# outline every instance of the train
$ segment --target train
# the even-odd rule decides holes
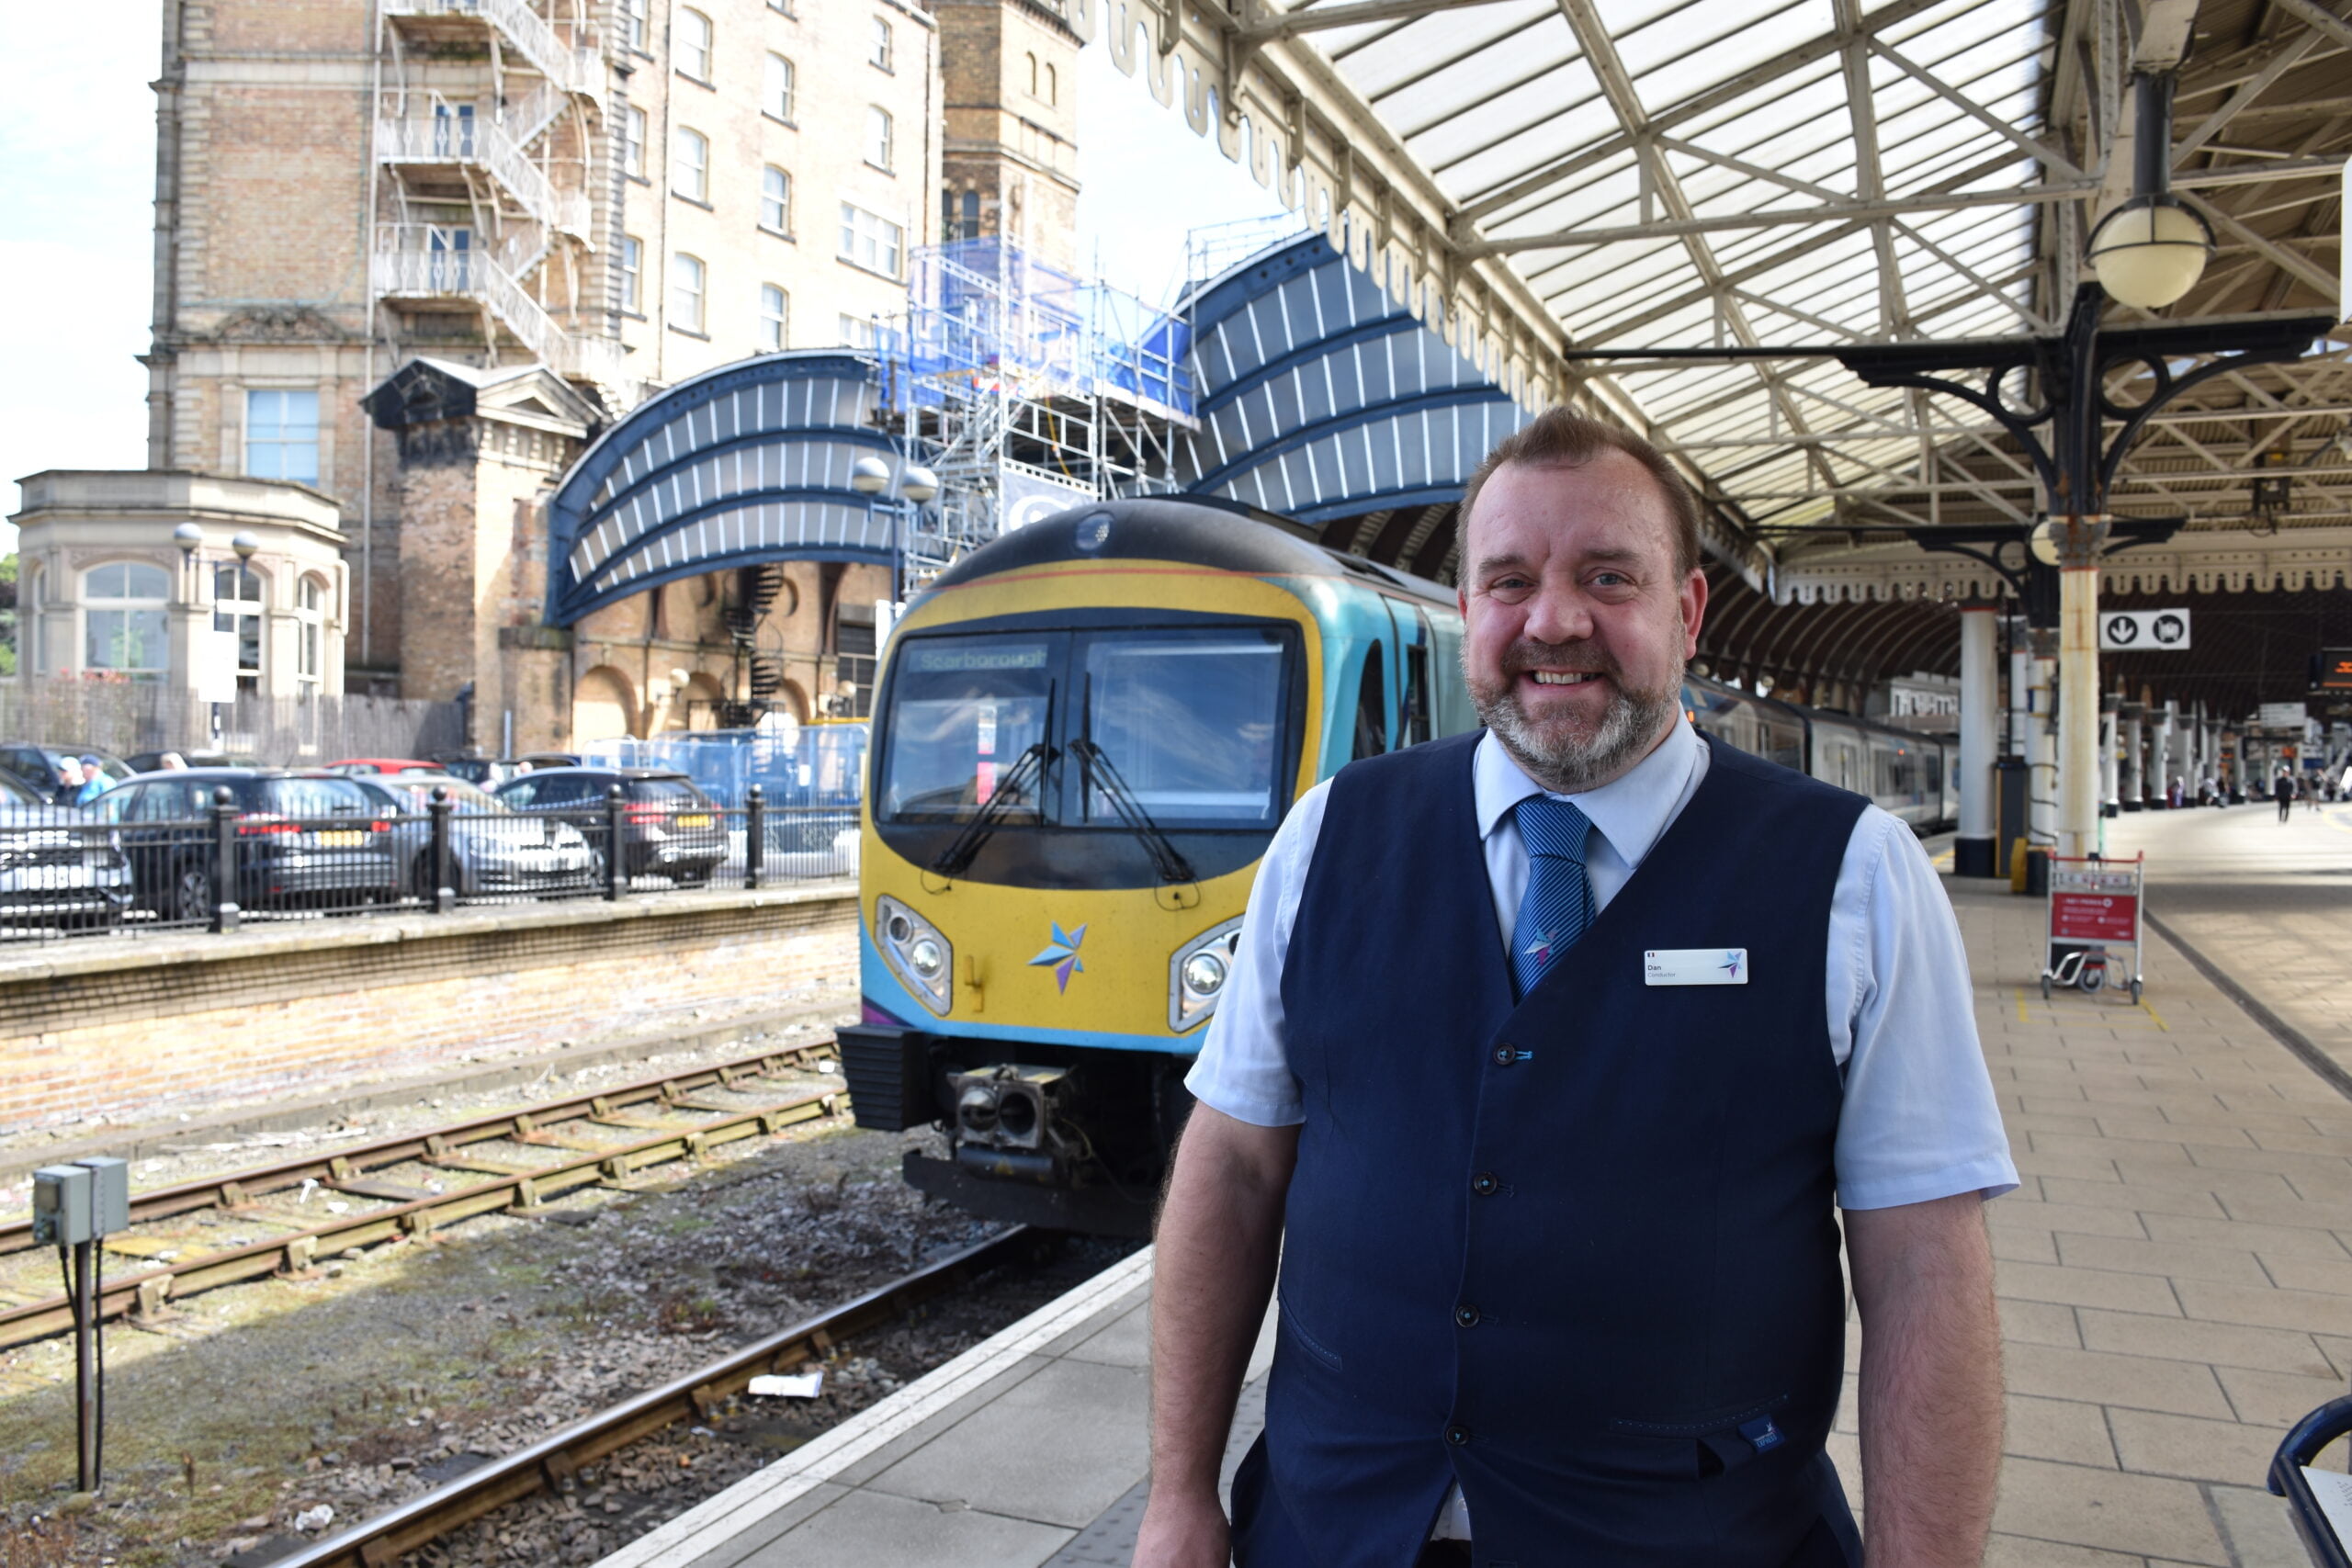
[[[855,1120],[863,1128],[943,1134],[902,1156],[909,1183],[987,1217],[1098,1234],[1148,1235],[1159,1185],[1192,1100],[1182,1086],[1230,974],[1255,869],[1291,802],[1351,761],[1478,727],[1459,666],[1463,623],[1453,589],[1320,545],[1310,530],[1229,502],[1160,496],[1083,505],[1001,536],[946,570],[909,606],[890,634],[876,689],[860,830],[860,1022],[837,1032]],[[1954,814],[1949,748],[1939,739],[1758,696],[1694,675],[1684,683],[1689,716],[1724,742],[1866,795],[1924,834]]]

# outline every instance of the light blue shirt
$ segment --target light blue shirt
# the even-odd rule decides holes
[[[1974,1191],[1989,1198],[2014,1189],[2018,1180],[1973,1022],[1973,993],[1957,923],[1932,866],[1907,826],[1873,806],[1863,810],[1848,843],[1832,897],[1826,957],[1827,1049],[1841,1071],[1845,1092],[1834,1155],[1839,1203],[1845,1209],[1885,1208]],[[1268,1127],[1304,1122],[1300,1086],[1286,1063],[1282,969],[1328,801],[1328,780],[1300,798],[1280,827],[1258,872],[1232,972],[1187,1086],[1198,1100],[1236,1119]],[[1607,907],[1695,794],[1709,767],[1709,750],[1687,722],[1682,722],[1628,773],[1598,789],[1569,796],[1596,828],[1586,862],[1596,913]],[[1511,808],[1540,790],[1489,733],[1474,751],[1474,795],[1500,944],[1507,948],[1530,869]]]

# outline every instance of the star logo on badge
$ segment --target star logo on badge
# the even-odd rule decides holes
[[[1726,953],[1726,962],[1720,966],[1728,976],[1736,979],[1738,975],[1741,963],[1745,956],[1744,950],[1733,950]]]
[[[1052,940],[1039,953],[1028,961],[1028,966],[1054,966],[1059,992],[1065,993],[1071,976],[1085,969],[1079,952],[1088,928],[1082,924],[1072,932],[1067,932],[1056,922],[1051,922]]]

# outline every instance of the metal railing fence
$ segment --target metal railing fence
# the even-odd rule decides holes
[[[0,943],[84,936],[187,931],[232,931],[242,926],[382,913],[446,912],[461,908],[709,888],[756,888],[857,874],[859,822],[855,805],[769,805],[763,788],[752,784],[741,807],[631,802],[617,786],[595,806],[547,811],[465,812],[439,790],[422,811],[359,810],[325,817],[290,817],[243,808],[225,785],[203,815],[149,819],[108,813],[104,795],[87,807],[0,807]]]

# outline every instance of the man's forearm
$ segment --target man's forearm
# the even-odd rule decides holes
[[[1213,1495],[1241,1381],[1271,1294],[1279,1252],[1283,1206],[1295,1139],[1295,1129],[1260,1129],[1231,1122],[1203,1107],[1196,1110],[1178,1158],[1157,1235],[1153,1288],[1152,1460],[1154,1488]]]
[[[1904,1211],[1864,1211],[1848,1215],[1848,1233],[1863,1316],[1860,1405],[1867,1559],[1871,1568],[1974,1568],[1981,1562],[1993,1510],[2002,1437],[2003,1393],[1991,1261],[1978,1200],[1972,1194]]]

